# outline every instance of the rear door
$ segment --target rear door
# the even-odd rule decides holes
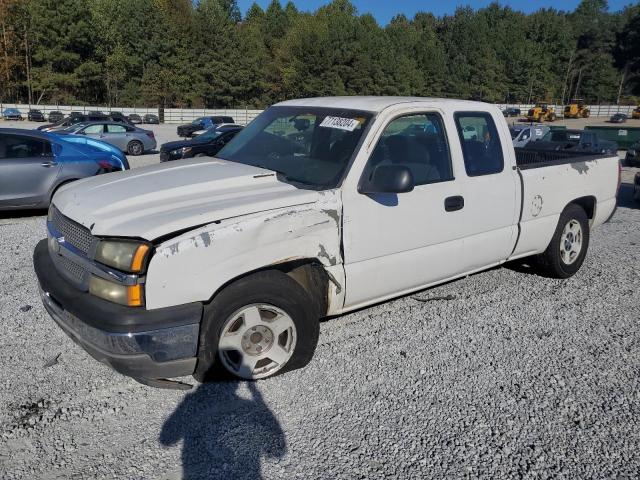
[[[48,202],[48,196],[60,171],[60,166],[54,156],[50,142],[44,139],[22,135],[12,134],[8,135],[0,134],[0,207],[21,206],[25,207],[34,206]]]
[[[504,261],[510,255],[516,239],[520,202],[520,182],[516,171],[511,168],[514,163],[510,137],[506,125],[496,125],[493,117],[490,112],[476,111],[454,113],[454,120],[458,134],[458,141],[455,147],[463,159],[464,173],[457,178],[464,200],[464,206],[457,221],[463,226],[463,234],[465,238],[464,263],[469,271],[481,268]],[[466,134],[471,128],[477,132],[477,137],[471,138]]]
[[[105,124],[105,131],[101,140],[105,141],[115,146],[121,150],[126,151],[130,136],[128,132],[129,129],[123,125],[109,124]]]

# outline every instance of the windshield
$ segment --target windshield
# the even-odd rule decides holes
[[[296,184],[304,188],[323,189],[335,188],[341,181],[357,145],[372,116],[369,112],[350,110],[315,107],[291,107],[281,106],[270,108],[261,114],[220,151],[216,156],[223,159],[264,168],[280,173],[283,180]]]

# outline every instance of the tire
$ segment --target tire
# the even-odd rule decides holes
[[[306,366],[313,356],[319,336],[319,319],[311,298],[299,283],[281,271],[262,271],[240,279],[226,287],[205,308],[199,342],[197,367],[193,377],[200,382],[233,379],[255,380],[274,376]],[[279,361],[271,360],[273,356],[280,357]]]
[[[554,278],[568,278],[572,276],[579,270],[583,263],[588,249],[590,236],[588,218],[583,208],[575,204],[569,204],[562,213],[551,241],[545,252],[537,256],[538,264],[545,273]]]
[[[144,148],[143,143],[137,140],[132,140],[127,146],[127,152],[128,154],[136,156],[141,155],[144,153]]]
[[[583,118],[589,118],[590,116],[590,110],[586,109],[583,112]]]

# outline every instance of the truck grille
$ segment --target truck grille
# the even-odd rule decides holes
[[[85,227],[75,222],[61,214],[55,206],[52,206],[52,223],[55,229],[64,236],[65,241],[79,250],[86,255],[88,254],[93,243],[94,239],[89,230]]]
[[[57,256],[55,262],[61,271],[65,273],[72,281],[78,284],[82,283],[85,270],[83,267],[66,258],[62,256]]]

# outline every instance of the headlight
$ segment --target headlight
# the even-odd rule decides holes
[[[96,252],[95,260],[104,264],[124,271],[137,273],[142,271],[146,265],[146,261],[150,246],[146,243],[124,240],[103,240],[99,242]]]
[[[182,156],[192,151],[192,147],[181,147],[183,148],[176,149],[169,152],[171,155],[178,156]]]
[[[143,305],[143,301],[142,286],[139,284],[131,286],[127,286],[108,281],[92,275],[89,281],[89,292],[96,296],[112,302],[127,306],[137,307]]]

